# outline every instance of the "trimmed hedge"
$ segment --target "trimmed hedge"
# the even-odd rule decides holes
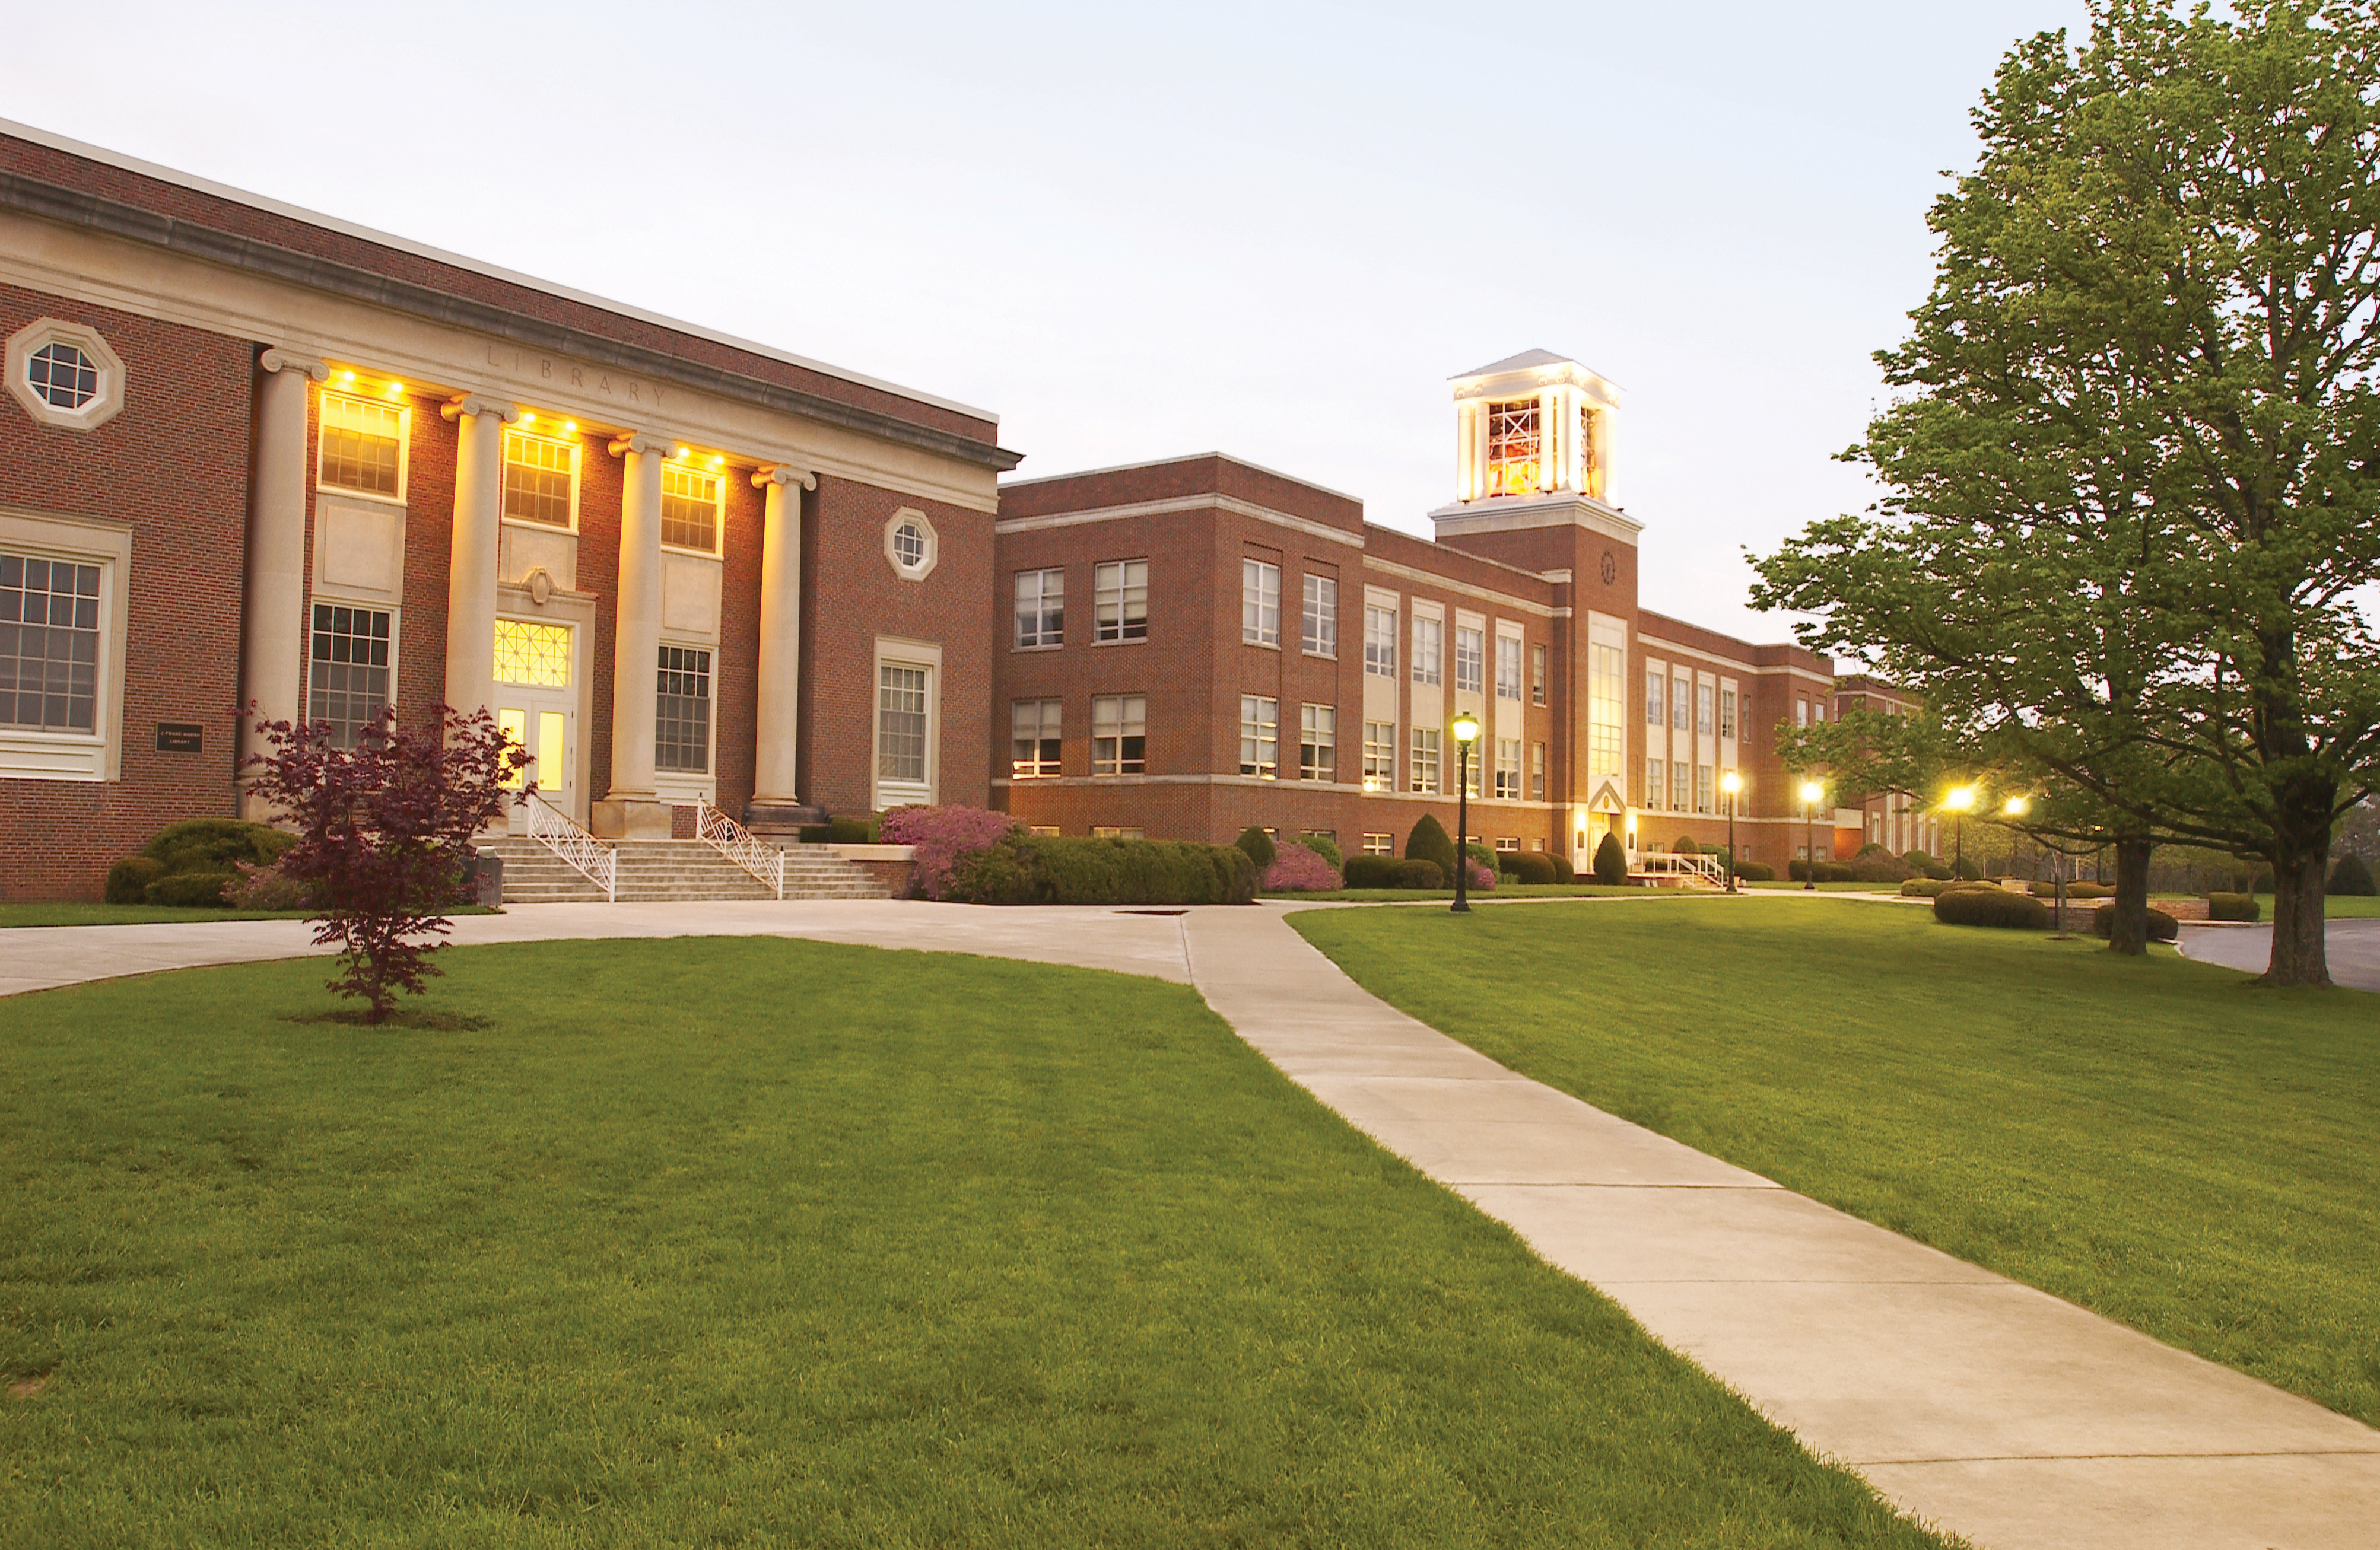
[[[2043,929],[2047,926],[2050,911],[2036,899],[1993,887],[1949,887],[1945,889],[1933,900],[1937,919],[1944,924],[2022,929]]]
[[[1416,822],[1410,833],[1403,853],[1405,859],[1431,861],[1438,866],[1443,878],[1451,878],[1456,861],[1456,849],[1452,840],[1433,815],[1424,814]]]
[[[265,824],[238,819],[212,817],[183,820],[162,829],[136,855],[115,863],[108,872],[103,897],[110,903],[144,902],[183,906],[223,905],[225,886],[241,881],[240,865],[268,868],[295,842],[296,836]]]
[[[2113,898],[2115,890],[2111,887],[2093,882],[2076,880],[2065,884],[2065,896],[2070,902]],[[2058,886],[2055,881],[2034,881],[2027,884],[2027,891],[2033,898],[2052,899],[2057,895]]]
[[[1775,880],[1775,868],[1769,865],[1756,862],[1745,861],[1735,864],[1735,875],[1742,880],[1752,882],[1766,882]]]
[[[1447,886],[1445,873],[1432,861],[1375,855],[1359,855],[1346,859],[1342,875],[1347,888],[1436,889]]]
[[[1550,885],[1557,881],[1556,869],[1549,856],[1533,852],[1500,854],[1500,869],[1512,876],[1522,884]]]
[[[1599,886],[1621,886],[1627,882],[1627,866],[1624,850],[1616,833],[1606,831],[1596,850],[1593,862],[1594,879]]]
[[[1250,857],[1237,847],[1208,845],[1189,842],[1073,838],[1012,833],[990,846],[958,859],[941,897],[955,902],[994,904],[1190,904],[1250,902],[1257,892],[1258,874]]]
[[[1672,847],[1673,854],[1691,855],[1700,854],[1700,848],[1691,836],[1679,838]]]
[[[2161,942],[2172,942],[2178,939],[2179,924],[2175,916],[2151,907],[2147,912],[2147,934],[2149,939]],[[2093,913],[2093,930],[2101,939],[2110,939],[2116,906],[2110,902],[2099,905]]]
[[[1859,880],[1849,865],[1831,861],[1821,861],[1816,864],[1816,880],[1822,882],[1848,882]],[[1795,881],[1810,881],[1810,862],[1797,859],[1789,862],[1789,879]]]
[[[2334,896],[2353,896],[2367,897],[2380,894],[2380,884],[2376,884],[2371,869],[2360,856],[2350,854],[2341,857],[2333,869],[2326,887],[2327,893]]]
[[[1250,826],[1243,830],[1233,842],[1236,848],[1247,855],[1260,875],[1275,862],[1278,853],[1274,841],[1258,826]]]
[[[147,888],[165,875],[164,864],[147,855],[134,855],[119,860],[111,866],[106,876],[103,896],[107,903],[135,903],[144,902]]]
[[[2215,892],[2207,895],[2209,919],[2213,921],[2254,923],[2261,919],[2261,904],[2252,894],[2230,892]]]
[[[1344,858],[1334,841],[1321,834],[1305,834],[1299,837],[1295,842],[1321,856],[1335,868],[1343,866]]]
[[[799,842],[846,844],[874,843],[878,842],[879,828],[875,819],[846,817],[832,817],[827,824],[803,826],[798,830]]]
[[[144,891],[143,902],[153,904],[189,907],[222,906],[225,904],[225,890],[241,880],[239,874],[228,871],[192,871],[168,874],[149,884]]]
[[[1549,854],[1548,858],[1555,876],[1554,880],[1559,886],[1572,886],[1575,881],[1575,869],[1566,857]]]
[[[1886,846],[1873,842],[1864,848],[1848,865],[1853,880],[1878,884],[1901,882],[1911,877],[1911,869],[1902,859],[1891,854]]]
[[[1907,897],[1935,898],[1951,885],[1944,881],[1924,878],[1916,878],[1904,882],[1900,889],[1900,896]]]

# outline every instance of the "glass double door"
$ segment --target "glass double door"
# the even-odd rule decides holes
[[[528,621],[497,621],[494,696],[497,725],[507,740],[528,750],[531,760],[514,782],[516,789],[533,780],[541,797],[552,806],[580,823],[586,822],[578,769],[574,631],[571,626]]]

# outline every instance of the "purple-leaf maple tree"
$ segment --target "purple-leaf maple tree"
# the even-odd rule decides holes
[[[256,721],[273,751],[243,762],[255,775],[253,789],[299,837],[279,862],[284,875],[316,884],[325,905],[311,920],[315,944],[340,947],[342,974],[328,988],[368,1001],[368,1022],[381,1024],[395,1009],[397,993],[421,994],[425,977],[441,973],[429,959],[449,928],[443,914],[463,899],[471,839],[534,782],[516,784],[528,755],[506,738],[484,708],[465,716],[440,703],[416,728],[402,727],[391,708],[358,730],[352,748],[338,747],[329,722]]]

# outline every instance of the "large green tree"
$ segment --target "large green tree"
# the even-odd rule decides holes
[[[1869,515],[1819,522],[1757,565],[1756,603],[1812,613],[1804,641],[1871,660],[1925,693],[1958,733],[2067,781],[2104,810],[2119,839],[2119,878],[2143,892],[2150,840],[2162,837],[2267,857],[2277,875],[2271,983],[2325,984],[2322,882],[2333,820],[2372,788],[2380,759],[2380,647],[2354,599],[2380,570],[2380,19],[2370,4],[2240,3],[2228,20],[2148,0],[2093,0],[2088,44],[2045,33],[2012,50],[1976,114],[1979,163],[1933,207],[1937,273],[1906,344],[1877,357],[1900,395],[1850,455],[1872,465],[1888,495]]]

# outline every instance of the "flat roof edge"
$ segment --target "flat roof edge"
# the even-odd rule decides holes
[[[1364,498],[1318,484],[1311,479],[1254,463],[1246,458],[1219,451],[1207,451],[1136,461],[1124,464],[1073,470],[1023,479],[1003,480],[1000,486],[1002,490],[1195,462],[1209,458],[1220,460],[1362,506]]]

